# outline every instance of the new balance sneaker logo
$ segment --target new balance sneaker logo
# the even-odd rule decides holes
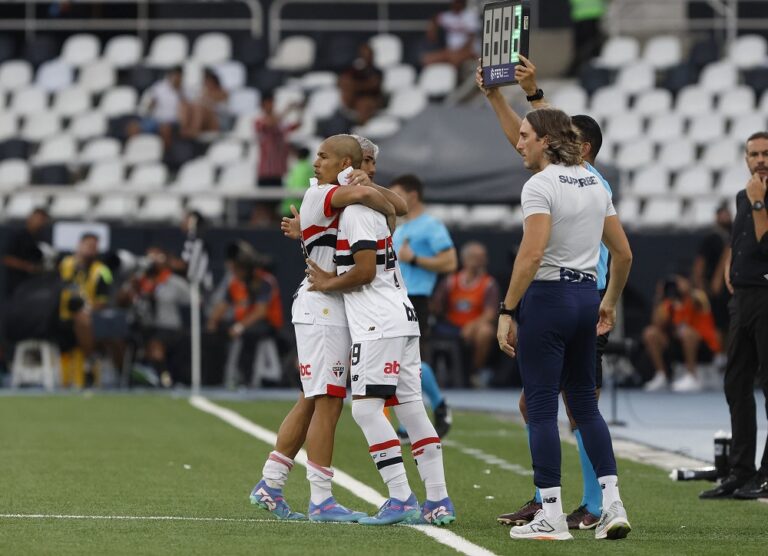
[[[256,495],[260,495],[260,502],[264,503],[269,511],[273,511],[277,506],[275,502],[270,495],[265,489],[261,488],[256,491]]]
[[[542,533],[550,533],[555,531],[554,527],[545,520],[543,519],[538,522],[534,522],[530,527],[533,532]]]
[[[555,497],[551,497],[547,498],[544,498],[543,501],[545,503],[552,504],[557,502],[557,498]]]

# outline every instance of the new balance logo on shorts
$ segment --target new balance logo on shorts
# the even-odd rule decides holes
[[[396,360],[392,362],[386,362],[384,369],[384,374],[389,375],[399,375],[400,371],[400,364]]]

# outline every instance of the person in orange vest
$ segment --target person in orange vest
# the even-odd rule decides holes
[[[472,369],[470,377],[471,384],[476,387],[486,386],[492,372],[486,368],[489,355],[495,336],[495,324],[500,296],[498,283],[487,271],[487,249],[479,242],[468,242],[461,249],[461,270],[446,277],[439,285],[434,297],[435,313],[442,317],[436,329],[437,334],[461,337],[472,353]]]

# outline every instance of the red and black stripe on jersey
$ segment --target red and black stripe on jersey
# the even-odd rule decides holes
[[[369,240],[361,240],[350,246],[348,240],[344,239],[337,239],[335,261],[338,267],[350,267],[355,265],[353,255],[359,251],[364,250],[377,250],[376,261],[377,266],[381,265],[387,269],[391,266],[393,269],[396,258],[394,252],[391,235],[386,240],[382,239],[377,241]],[[340,269],[340,273],[349,269],[344,268]]]
[[[339,216],[337,216],[329,226],[318,226],[314,225],[302,230],[302,241],[306,251],[306,256],[310,255],[314,247],[321,246],[337,248],[337,238],[339,222]]]

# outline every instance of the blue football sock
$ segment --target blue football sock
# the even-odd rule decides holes
[[[582,472],[583,486],[583,496],[581,505],[585,506],[592,515],[597,516],[601,516],[602,496],[602,490],[600,485],[597,480],[595,472],[584,446],[580,432],[577,428],[574,432],[577,442]]]
[[[540,490],[537,486],[535,489],[535,497],[534,495],[535,502],[540,504],[542,503],[542,499],[541,495]],[[528,444],[530,450],[530,430],[528,424],[526,424],[526,428]]]
[[[421,366],[421,378],[422,390],[428,399],[433,410],[439,406],[444,400],[438,384],[433,370],[427,362],[422,361]]]

